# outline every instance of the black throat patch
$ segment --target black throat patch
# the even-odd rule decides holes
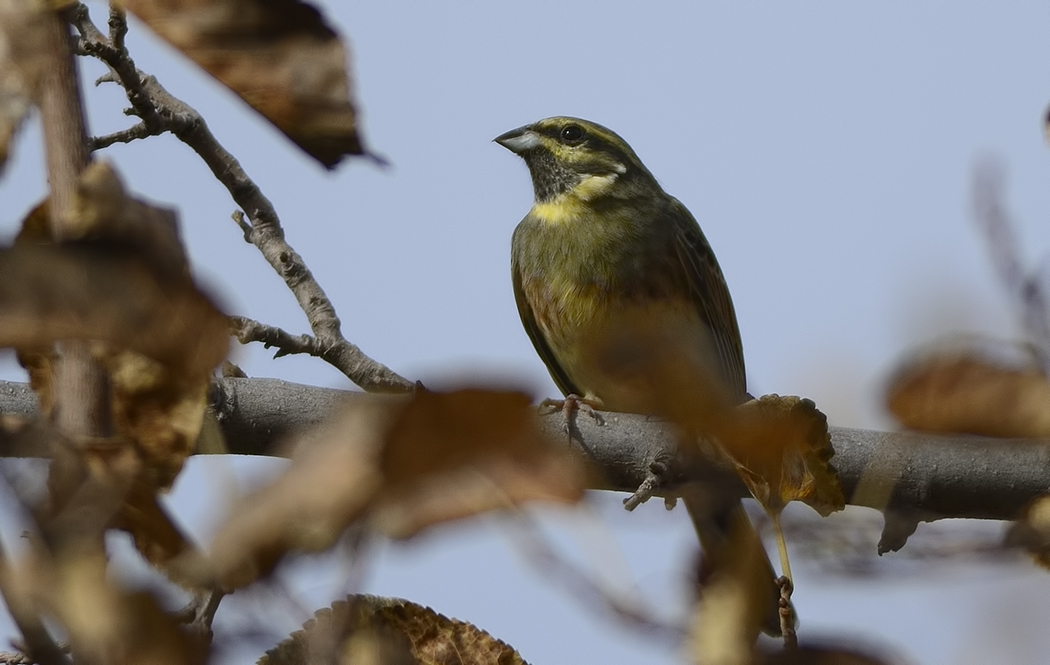
[[[530,171],[533,183],[536,202],[547,202],[562,194],[571,191],[582,179],[580,174],[565,168],[549,151],[541,149],[528,152],[522,155]]]

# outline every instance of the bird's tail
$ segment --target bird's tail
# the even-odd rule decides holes
[[[760,538],[740,500],[722,501],[714,507],[698,489],[686,491],[682,498],[700,541],[703,552],[698,586],[701,599],[706,589],[722,580],[735,579],[737,583],[734,588],[745,596],[747,603],[733,603],[745,613],[739,620],[746,625],[752,625],[755,639],[759,630],[771,636],[780,636],[782,632],[780,614],[780,588],[777,582],[777,576]]]

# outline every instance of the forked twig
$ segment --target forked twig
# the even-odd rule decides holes
[[[225,186],[248,220],[244,238],[255,245],[292,292],[308,319],[314,339],[311,346],[325,351],[317,356],[333,365],[361,388],[374,392],[410,392],[416,385],[365,354],[342,335],[340,322],[333,305],[300,256],[287,242],[278,216],[272,204],[233,156],[218,142],[196,110],[167,92],[153,76],[149,76],[137,69],[122,40],[128,28],[122,10],[114,8],[110,10],[108,38],[93,24],[84,4],[74,7],[72,22],[79,32],[78,52],[98,58],[110,68],[112,76],[102,80],[115,80],[122,86],[131,105],[129,113],[142,121],[128,129],[91,140],[94,149],[170,132],[195,151],[208,166],[217,180]],[[303,352],[292,348],[284,354]]]

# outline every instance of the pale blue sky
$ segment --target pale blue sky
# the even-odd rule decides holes
[[[348,339],[404,375],[436,387],[477,375],[520,380],[542,397],[556,392],[518,322],[509,281],[509,234],[531,204],[531,186],[523,163],[490,139],[506,130],[551,115],[576,115],[605,124],[624,136],[668,191],[682,200],[700,221],[729,281],[743,334],[751,392],[799,394],[813,398],[836,425],[885,427],[878,389],[896,359],[913,345],[953,331],[1016,337],[1013,309],[996,282],[969,214],[969,178],[976,158],[995,153],[1009,169],[1009,197],[1028,262],[1038,263],[1050,248],[1050,152],[1043,138],[1042,117],[1050,97],[1046,44],[1050,7],[1039,3],[603,2],[322,3],[350,44],[365,139],[394,165],[386,170],[355,161],[328,175],[228,93],[134,23],[128,40],[138,65],[203,113],[212,129],[275,203],[288,235],[338,307]],[[520,563],[498,524],[487,522],[444,532],[407,546],[382,547],[366,587],[372,593],[402,595],[481,626],[515,645],[531,663],[671,663],[676,655],[581,607],[561,588]],[[1050,578],[1026,568],[948,566],[917,579],[843,582],[802,565],[796,594],[804,636],[862,634],[896,645],[920,663],[987,663],[989,644],[1028,645],[1033,663],[1050,648],[1050,634],[1029,617],[1047,615]],[[290,294],[228,217],[235,206],[193,153],[169,136],[106,150],[137,193],[180,208],[184,236],[199,274],[237,311],[299,333],[306,325]],[[649,505],[634,515],[619,515],[616,497],[596,501],[637,583],[654,604],[668,604],[684,583],[693,542],[682,512]],[[0,231],[7,236],[44,187],[38,128],[34,122],[23,135],[0,186]],[[197,493],[228,471],[229,462],[195,461],[173,498],[175,508],[200,533],[214,523],[217,507]],[[342,376],[312,358],[272,359],[258,347],[237,353],[248,374],[345,387]],[[128,126],[121,91],[108,86],[88,91],[91,127],[96,135]],[[308,575],[310,610],[341,593]],[[609,549],[575,521],[556,538],[581,531],[590,558]],[[1005,616],[1005,607],[1021,612],[1016,634],[980,623]]]

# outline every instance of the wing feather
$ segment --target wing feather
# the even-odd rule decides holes
[[[724,277],[713,252],[701,229],[687,208],[674,198],[671,212],[675,229],[675,249],[689,292],[701,318],[708,327],[715,349],[719,370],[728,387],[742,399],[746,394],[746,378],[741,338],[730,294]]]

